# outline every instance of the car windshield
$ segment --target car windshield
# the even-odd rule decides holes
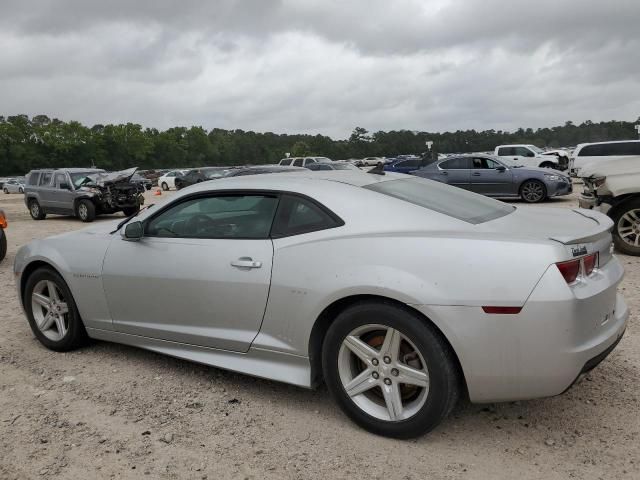
[[[535,152],[537,154],[541,154],[545,152],[540,148],[534,145],[528,145],[528,148]]]
[[[98,171],[94,171],[96,172],[86,172],[70,173],[71,180],[75,188],[79,188],[80,187],[85,183],[91,179],[88,179],[88,175],[96,173],[98,173]]]
[[[364,188],[402,200],[452,217],[473,224],[478,224],[502,217],[515,211],[515,207],[493,199],[434,181],[420,178],[404,179],[385,181],[365,186]]]

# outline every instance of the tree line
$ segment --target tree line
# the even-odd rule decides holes
[[[76,121],[64,121],[44,115],[17,115],[13,116],[0,116],[0,175],[22,175],[34,168],[53,167],[97,167],[115,171],[137,165],[140,169],[276,163],[288,152],[293,156],[320,155],[336,159],[361,158],[368,156],[391,156],[425,152],[425,141],[433,141],[433,148],[440,153],[458,153],[493,150],[497,144],[526,143],[544,147],[561,147],[586,142],[637,138],[636,122],[610,121],[597,123],[589,121],[576,125],[569,121],[562,126],[535,129],[521,128],[515,131],[489,130],[482,131],[470,130],[438,133],[403,130],[369,132],[361,127],[356,127],[348,139],[335,140],[325,135],[260,133],[251,131],[215,129],[208,131],[200,126],[170,128],[162,131],[132,123],[85,126]]]

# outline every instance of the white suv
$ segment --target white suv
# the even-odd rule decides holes
[[[579,144],[574,151],[570,164],[570,172],[576,176],[580,176],[580,170],[587,164],[605,161],[612,161],[636,157],[640,165],[640,140],[628,140],[626,141],[613,141]]]
[[[534,145],[526,144],[520,144],[516,145],[500,145],[495,148],[494,155],[505,158],[527,167],[533,167],[552,168],[558,170],[563,170],[567,169],[566,160],[561,163],[562,159],[558,156],[546,155],[543,150]]]
[[[304,167],[308,164],[313,163],[332,163],[332,160],[326,157],[288,157],[280,160],[279,165],[284,166],[289,166]]]

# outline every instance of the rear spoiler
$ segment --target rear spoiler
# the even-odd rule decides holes
[[[569,235],[559,236],[554,236],[548,237],[552,240],[557,241],[563,244],[571,244],[588,243],[600,239],[604,232],[610,232],[615,223],[607,216],[601,213],[586,209],[574,209],[573,212],[591,220],[594,222],[593,226],[578,237]]]

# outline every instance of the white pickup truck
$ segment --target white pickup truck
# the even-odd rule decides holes
[[[534,145],[524,144],[517,144],[515,145],[500,145],[496,147],[494,153],[496,156],[505,158],[516,162],[527,167],[535,167],[550,168],[558,170],[566,170],[568,167],[568,158],[554,155],[545,155],[546,152]]]
[[[640,256],[640,163],[637,158],[631,157],[620,159],[614,159],[586,164],[579,171],[584,184],[584,190],[578,202],[581,208],[595,209],[608,215],[614,222],[612,234],[614,243],[618,250],[629,255]]]

